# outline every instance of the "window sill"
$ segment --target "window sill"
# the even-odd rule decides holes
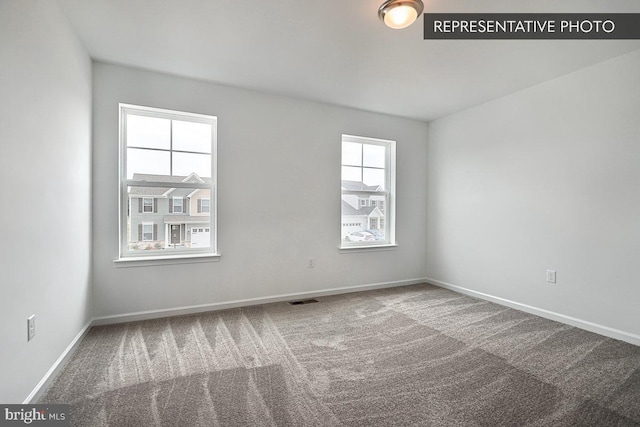
[[[220,260],[221,255],[216,253],[217,254],[206,253],[208,254],[195,254],[173,255],[158,256],[130,257],[118,258],[113,261],[116,267],[120,268],[125,267],[142,267],[164,265],[197,263],[216,262]]]
[[[339,253],[350,253],[365,252],[388,251],[396,250],[399,244],[387,244],[383,245],[377,245],[355,246],[343,246],[339,247]]]

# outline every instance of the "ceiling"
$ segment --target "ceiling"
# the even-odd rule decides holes
[[[408,29],[390,30],[378,20],[377,9],[383,0],[58,0],[65,14],[94,59],[219,83],[372,111],[429,121],[569,73],[640,48],[640,40],[598,41],[427,41],[422,38],[423,24],[421,18]],[[426,13],[468,12],[555,13],[587,12],[640,13],[640,0],[424,0]]]

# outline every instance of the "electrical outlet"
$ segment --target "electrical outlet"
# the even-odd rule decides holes
[[[310,258],[308,264],[308,268],[314,268],[315,266],[315,262],[314,258]]]
[[[546,273],[546,279],[547,283],[556,283],[556,271],[554,270],[547,270]]]
[[[33,314],[27,319],[28,333],[28,341],[32,340],[35,336],[35,314]]]

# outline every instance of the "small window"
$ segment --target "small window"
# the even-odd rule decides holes
[[[143,212],[146,213],[152,213],[154,210],[154,199],[152,198],[145,198],[147,197],[143,198]]]
[[[210,199],[204,198],[202,199],[201,200],[201,212],[204,213],[209,213],[210,211]]]
[[[142,226],[142,240],[145,241],[152,241],[154,240],[153,233],[153,224],[151,223],[143,223]]]
[[[342,135],[342,142],[341,181],[342,188],[341,247],[346,248],[356,246],[392,245],[395,241],[395,141],[384,140],[346,135]],[[365,231],[375,230],[375,233]]]
[[[183,198],[181,197],[175,197],[172,199],[173,207],[173,213],[183,213]]]

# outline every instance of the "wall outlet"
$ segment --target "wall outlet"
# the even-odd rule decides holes
[[[27,319],[28,333],[28,341],[32,340],[35,336],[35,314],[33,314]]]
[[[315,266],[315,262],[314,258],[310,258],[308,262],[308,268],[314,268]]]
[[[546,279],[547,283],[556,283],[556,271],[554,270],[547,270],[546,273]]]

